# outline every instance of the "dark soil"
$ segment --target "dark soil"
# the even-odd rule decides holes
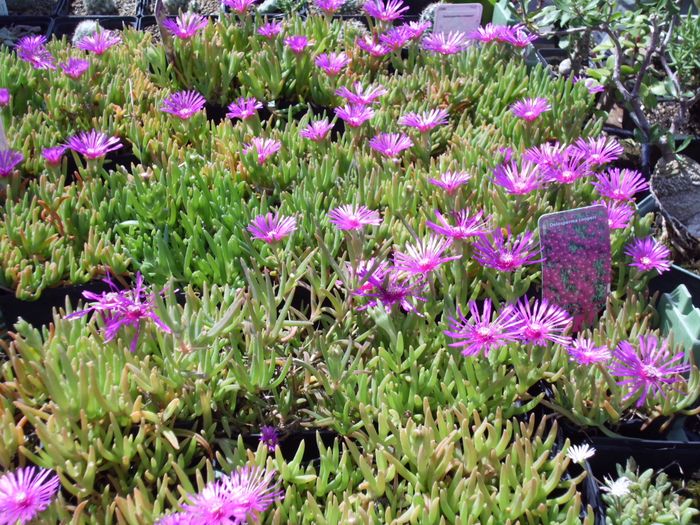
[[[69,0],[68,11],[70,15],[80,16],[103,15],[136,16],[137,12],[138,0],[113,0],[113,3],[117,6],[118,10],[117,12],[99,12],[89,13],[83,0]]]
[[[58,3],[56,0],[34,0],[31,4],[25,1],[13,0],[7,0],[7,5],[9,16],[49,16],[53,15]]]
[[[45,34],[45,29],[39,26],[21,25],[11,25],[0,28],[0,46],[3,45],[10,47],[14,45],[17,40],[26,35],[41,34]]]
[[[678,102],[660,102],[650,115],[650,122],[653,124],[658,124],[664,129],[669,129],[672,123],[673,117],[677,114],[679,106]],[[689,117],[685,125],[676,131],[676,134],[683,135],[691,135],[700,136],[700,103],[696,103],[689,111]]]

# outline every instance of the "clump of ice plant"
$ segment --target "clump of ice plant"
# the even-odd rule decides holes
[[[545,181],[539,166],[527,160],[523,160],[519,166],[516,161],[512,160],[510,162],[497,166],[494,170],[493,182],[504,189],[508,193],[514,195],[524,195],[544,187]]]
[[[466,317],[458,308],[457,314],[460,319],[448,318],[448,329],[443,333],[457,342],[449,343],[449,347],[461,348],[462,355],[472,357],[482,354],[486,357],[493,350],[503,347],[518,340],[518,323],[513,314],[513,307],[509,305],[502,308],[500,312],[496,312],[491,300],[487,298],[483,303],[481,313],[475,300],[468,303],[470,316]]]
[[[18,469],[12,472],[8,472],[0,477],[0,525],[21,525],[28,524],[49,506],[59,491],[60,485],[59,477],[51,470],[31,466]]]
[[[167,19],[163,21],[163,26],[174,36],[182,40],[187,40],[194,36],[199,31],[205,28],[208,24],[208,18],[189,11],[180,14],[174,19]]]
[[[449,113],[445,110],[431,110],[420,113],[414,112],[410,112],[402,116],[399,120],[400,125],[417,129],[421,133],[428,133],[438,126],[447,124]]]
[[[402,0],[367,0],[363,7],[365,13],[371,17],[384,22],[391,22],[403,18],[403,13],[410,8],[404,4]]]
[[[88,132],[81,132],[76,135],[69,138],[66,144],[68,148],[81,154],[88,159],[94,159],[103,158],[109,152],[114,151],[123,147],[118,137],[111,137],[94,129]]]
[[[17,165],[19,165],[24,159],[23,153],[9,149],[7,150],[0,150],[0,177],[9,177],[14,171]]]
[[[611,357],[611,353],[607,346],[598,346],[592,339],[579,336],[567,348],[570,358],[570,360],[582,365],[589,365],[597,363],[603,363],[609,361]]]
[[[336,90],[336,95],[337,95],[347,100],[349,104],[356,105],[367,106],[377,102],[380,97],[388,93],[388,91],[381,85],[369,86],[366,88],[363,87],[361,82],[355,82],[351,88],[344,86],[341,87]]]
[[[77,79],[81,77],[89,68],[90,62],[86,60],[75,58],[71,58],[66,62],[58,64],[67,76],[73,79]]]
[[[651,237],[634,239],[625,249],[625,254],[629,256],[633,261],[629,265],[635,267],[641,271],[649,271],[654,269],[661,273],[669,270],[671,265],[671,254],[669,249]]]
[[[34,69],[42,70],[51,69],[56,69],[55,60],[51,53],[46,49],[45,45],[47,41],[43,35],[35,35],[31,36],[25,36],[19,39],[15,48],[18,58],[32,65]]]
[[[246,120],[256,115],[258,110],[264,106],[254,97],[247,98],[241,97],[228,106],[228,112],[226,115],[228,118]]]
[[[257,31],[257,34],[269,40],[273,39],[281,33],[283,29],[283,22],[271,21],[260,26]]]
[[[479,262],[482,266],[495,269],[502,272],[512,272],[526,265],[541,262],[541,253],[540,248],[532,232],[525,232],[519,236],[513,235],[509,226],[505,236],[501,228],[494,230],[489,236],[481,235],[474,244],[474,259]]]
[[[544,346],[551,342],[565,346],[569,345],[571,338],[565,334],[572,325],[572,318],[566,311],[544,298],[540,300],[535,300],[532,304],[527,298],[523,298],[516,305],[514,311],[514,318],[518,323],[518,339],[527,345]]]
[[[269,244],[273,244],[291,235],[297,228],[297,223],[295,217],[283,217],[278,214],[266,213],[268,214],[258,216],[253,219],[247,228],[254,239],[261,240]]]
[[[601,196],[618,201],[632,201],[635,194],[648,189],[649,185],[644,179],[643,175],[635,170],[614,168],[610,168],[604,173],[596,174],[596,181],[592,184]]]
[[[207,102],[201,94],[193,90],[189,91],[182,91],[174,93],[165,99],[160,109],[164,112],[168,113],[182,120],[187,120],[203,109]]]
[[[365,206],[349,205],[344,205],[329,211],[330,222],[340,230],[361,230],[370,225],[380,225],[382,221],[380,214],[375,210],[371,210]]]
[[[425,50],[435,53],[445,55],[450,55],[458,53],[467,48],[469,44],[469,40],[463,32],[456,31],[452,31],[446,34],[444,33],[433,33],[424,38],[422,45]]]
[[[111,31],[103,30],[83,38],[77,43],[76,47],[85,51],[91,52],[97,55],[102,55],[110,48],[121,43],[121,36],[115,32]]]
[[[243,153],[246,155],[252,152],[256,153],[258,164],[263,165],[268,158],[281,150],[281,142],[277,140],[273,139],[258,137],[254,137],[250,143],[244,145]]]
[[[315,62],[316,66],[322,69],[328,76],[333,77],[337,76],[351,61],[347,54],[343,52],[338,53],[332,52],[330,53],[322,53],[315,58]]]
[[[83,297],[91,301],[88,307],[66,316],[67,320],[75,319],[86,315],[91,312],[97,312],[101,314],[105,323],[105,342],[109,342],[115,338],[122,327],[128,326],[136,329],[130,345],[131,352],[135,352],[140,334],[145,322],[151,321],[165,333],[173,332],[155,312],[155,294],[146,290],[141,273],[137,273],[134,288],[120,290],[108,276],[104,280],[110,287],[111,291],[98,294],[88,291],[83,291]]]
[[[586,139],[582,138],[577,139],[572,147],[580,151],[592,166],[600,166],[611,163],[616,160],[623,154],[624,150],[617,140],[611,137],[598,137],[596,138],[590,138]]]
[[[428,181],[431,184],[441,188],[449,195],[453,195],[460,188],[468,183],[472,178],[471,174],[465,171],[447,171],[440,173],[439,178],[429,178]]]
[[[425,275],[433,271],[443,264],[450,261],[460,259],[461,255],[456,255],[446,256],[445,253],[452,245],[453,239],[435,236],[431,236],[407,245],[404,252],[398,251],[394,251],[394,261],[396,268],[410,275]]]
[[[390,133],[380,133],[372,138],[369,143],[370,147],[376,151],[392,160],[397,161],[402,152],[414,146],[413,141],[406,134]]]
[[[363,105],[353,104],[335,108],[335,114],[345,122],[349,126],[355,128],[362,126],[366,122],[374,117],[375,113],[371,107]]]
[[[490,231],[489,224],[489,217],[484,218],[484,211],[479,211],[473,216],[468,208],[466,209],[457,211],[450,213],[453,225],[444,214],[435,209],[435,213],[438,223],[430,221],[426,221],[426,225],[436,233],[455,239],[466,239],[472,237],[484,235]]]
[[[302,137],[315,142],[320,142],[326,139],[333,126],[326,118],[317,121],[311,122],[307,126],[300,130],[299,135]]]
[[[516,102],[511,105],[511,110],[514,115],[526,121],[531,122],[535,120],[543,113],[552,109],[547,99],[541,98],[527,98]]]

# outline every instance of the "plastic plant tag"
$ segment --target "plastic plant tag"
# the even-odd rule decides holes
[[[467,34],[480,26],[483,10],[483,6],[477,3],[463,4],[453,4],[445,3],[439,4],[436,8],[433,29],[434,33],[441,33],[446,34],[452,31],[458,31]]]
[[[606,208],[599,205],[542,215],[538,223],[543,257],[542,270],[542,297],[566,310],[573,318],[573,330],[577,331],[596,322],[599,313],[604,309],[611,282],[611,259],[610,234]]]

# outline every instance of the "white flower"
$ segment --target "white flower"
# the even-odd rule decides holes
[[[570,446],[565,455],[575,463],[582,464],[587,459],[591,457],[595,454],[595,448],[590,447],[588,444],[576,445]]]
[[[612,480],[612,478],[606,477],[604,481],[605,483],[601,488],[602,491],[608,492],[613,496],[619,497],[627,495],[630,491],[629,488],[632,482],[629,478],[625,477],[621,477],[616,480]]]

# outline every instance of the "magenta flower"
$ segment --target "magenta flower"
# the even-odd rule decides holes
[[[24,159],[23,153],[9,149],[7,150],[0,150],[0,177],[7,177],[11,175],[18,164],[20,164]]]
[[[503,162],[510,162],[513,157],[513,152],[512,148],[508,147],[499,147],[497,151],[498,151],[499,154],[503,156]]]
[[[90,62],[86,60],[74,58],[71,58],[66,62],[58,64],[67,76],[73,79],[77,79],[81,77],[89,68]]]
[[[373,257],[368,260],[359,261],[357,268],[353,267],[352,263],[346,261],[345,266],[350,278],[356,277],[359,285],[356,289],[351,291],[352,295],[362,296],[373,291],[375,287],[369,279],[370,275],[374,280],[374,282],[382,282],[392,269],[387,261],[376,261]],[[342,280],[336,283],[341,286],[345,284]]]
[[[342,7],[346,0],[313,0],[316,7],[327,15],[332,15],[338,11]]]
[[[326,138],[334,125],[324,118],[322,120],[311,122],[304,128],[299,133],[301,137],[311,140],[315,142],[320,142],[326,139]]]
[[[447,34],[443,33],[432,33],[424,39],[422,44],[424,49],[431,52],[446,55],[450,55],[458,53],[462,51],[468,47],[469,41],[463,32],[456,31],[452,31]]]
[[[270,452],[274,452],[276,447],[279,442],[279,437],[276,429],[272,426],[262,426],[260,429],[260,441],[267,446]]]
[[[567,149],[557,142],[551,143],[547,142],[527,149],[523,153],[522,158],[537,165],[545,176],[549,176],[565,160],[567,153]]]
[[[121,37],[116,32],[108,31],[99,31],[81,39],[76,46],[79,49],[101,55],[114,46],[121,43]]]
[[[337,76],[343,68],[349,65],[351,61],[347,55],[343,52],[338,53],[332,52],[330,53],[324,53],[317,56],[315,60],[316,66],[322,69],[328,76],[333,77]]]
[[[193,12],[185,12],[180,14],[174,19],[167,19],[163,21],[163,26],[174,36],[180,39],[185,40],[189,39],[194,36],[197,32],[205,28],[208,24],[208,18]]]
[[[631,257],[632,261],[629,265],[637,268],[641,271],[649,271],[655,268],[660,274],[670,269],[671,263],[671,252],[667,247],[661,244],[651,237],[637,238],[625,247],[625,254]]]
[[[344,121],[348,125],[352,127],[359,127],[367,121],[373,118],[375,113],[371,107],[362,105],[352,104],[341,107],[335,108],[336,115]]]
[[[635,209],[624,201],[610,201],[600,200],[593,203],[594,204],[605,206],[608,218],[609,229],[625,229],[635,214]]]
[[[545,180],[549,182],[556,182],[562,184],[570,184],[580,179],[588,177],[593,174],[585,156],[579,151],[570,148],[565,150],[560,159],[560,162],[545,171]]]
[[[257,114],[257,110],[261,109],[264,106],[254,97],[249,98],[241,97],[228,106],[229,112],[225,115],[229,118],[234,119],[238,118],[244,121]]]
[[[511,161],[505,164],[497,166],[494,170],[493,182],[506,190],[509,194],[518,195],[524,195],[536,190],[541,189],[544,185],[542,174],[537,165],[525,160],[524,160],[519,168],[516,161]]]
[[[0,88],[0,108],[8,106],[10,102],[10,93],[9,89],[5,88]]]
[[[67,142],[67,147],[81,154],[88,159],[95,159],[104,157],[109,152],[114,151],[123,147],[118,137],[110,137],[103,133],[94,129],[88,132],[81,132],[76,135],[69,138]]]
[[[537,35],[527,33],[522,25],[511,26],[513,27],[502,26],[498,39],[502,42],[507,43],[519,48],[523,48],[529,46],[533,41],[537,39]]]
[[[245,144],[243,152],[246,155],[254,151],[257,155],[258,164],[263,165],[268,158],[281,150],[281,142],[274,139],[255,137],[249,144]]]
[[[296,54],[301,54],[304,50],[308,46],[312,45],[313,41],[308,39],[305,35],[293,35],[288,37],[284,41],[285,45],[290,48],[291,51]]]
[[[283,29],[283,23],[271,21],[264,24],[258,28],[257,33],[267,39],[273,39],[281,33]]]
[[[618,201],[632,201],[635,194],[641,191],[647,190],[649,186],[641,173],[634,170],[614,168],[610,168],[606,173],[596,175],[597,181],[592,184],[600,195],[607,198]]]
[[[464,239],[485,234],[488,230],[489,217],[483,218],[484,212],[480,211],[472,216],[469,209],[453,212],[451,215],[455,223],[454,225],[450,224],[445,216],[437,210],[434,211],[439,224],[430,221],[426,221],[426,225],[438,234],[444,235],[453,239]]]
[[[407,135],[395,133],[379,133],[370,140],[369,144],[372,149],[389,158],[396,161],[402,152],[413,147],[413,142]]]
[[[656,335],[643,335],[638,338],[640,348],[636,349],[629,341],[623,341],[619,343],[614,353],[615,360],[610,367],[611,374],[625,379],[618,381],[619,386],[630,389],[623,401],[639,395],[636,406],[640,407],[644,405],[649,394],[653,396],[657,394],[665,397],[664,389],[668,385],[684,381],[680,375],[690,370],[690,365],[677,364],[684,359],[684,352],[680,351],[674,357],[669,350],[667,340],[663,340],[660,345]]]
[[[269,244],[275,243],[291,235],[297,228],[296,218],[292,217],[283,217],[278,214],[266,213],[268,214],[258,216],[253,219],[247,228],[254,239],[261,240]]]
[[[388,48],[395,51],[399,50],[405,46],[414,36],[413,31],[405,25],[393,27],[386,32],[380,35],[379,39],[382,44]]]
[[[593,340],[588,338],[579,337],[571,343],[567,350],[571,360],[583,365],[591,365],[597,363],[607,362],[611,357],[611,351],[605,346],[596,346]]]
[[[165,112],[184,120],[188,119],[204,108],[206,101],[202,95],[195,91],[181,91],[173,94],[165,99],[160,109]]]
[[[356,41],[356,45],[361,49],[369,54],[374,57],[382,57],[386,55],[391,52],[391,48],[378,41],[373,37],[369,35],[365,35],[367,36],[359,37]]]
[[[380,97],[388,93],[388,92],[382,85],[369,86],[365,89],[359,81],[353,84],[352,89],[344,86],[336,90],[336,95],[337,95],[347,100],[350,104],[359,105],[371,105]]]
[[[411,39],[416,40],[420,39],[427,30],[432,26],[431,22],[425,21],[426,22],[416,21],[412,21],[402,25],[411,32]]]
[[[591,78],[587,78],[579,76],[574,76],[572,79],[572,83],[575,84],[582,82],[589,92],[590,94],[594,94],[601,93],[605,91],[605,86],[601,85],[595,80]]]
[[[385,22],[389,22],[403,18],[403,13],[409,9],[408,6],[405,6],[402,0],[367,0],[363,7],[365,12],[371,17]]]
[[[547,100],[543,98],[528,98],[523,100],[518,101],[511,105],[511,111],[515,116],[523,119],[529,122],[536,120],[542,113],[551,110],[551,106]]]
[[[516,306],[514,312],[514,317],[518,322],[518,337],[523,343],[539,346],[544,346],[549,342],[566,346],[570,345],[570,337],[564,335],[572,323],[572,318],[566,311],[544,299],[540,301],[536,300],[532,304],[524,297]]]
[[[399,124],[404,126],[416,128],[422,133],[426,133],[438,126],[447,124],[449,115],[447,111],[443,110],[431,110],[421,113],[410,112],[399,118]]]
[[[505,306],[499,314],[493,311],[492,301],[488,298],[484,300],[482,313],[480,313],[475,301],[469,301],[470,318],[465,317],[458,309],[459,320],[450,317],[448,321],[449,330],[446,330],[442,333],[458,341],[449,344],[450,347],[462,348],[462,355],[472,357],[482,353],[485,357],[493,350],[498,349],[510,343],[518,340],[518,322],[513,316],[513,306]]]
[[[482,26],[471,32],[466,36],[470,39],[479,41],[483,43],[489,43],[495,41],[500,41],[503,30],[503,26],[498,26],[491,23],[487,23],[486,26]]]
[[[228,7],[232,10],[239,15],[243,15],[247,13],[254,4],[256,0],[223,0],[223,4]]]
[[[499,228],[491,232],[490,238],[484,235],[480,236],[474,243],[474,257],[482,266],[495,269],[502,272],[512,272],[524,266],[541,262],[539,244],[535,241],[533,232],[525,232],[519,236],[512,235],[510,227],[507,227],[507,239],[503,233],[503,229]]]
[[[578,139],[573,147],[579,150],[587,158],[589,163],[593,166],[600,166],[615,161],[625,152],[615,138],[601,137],[598,138]]]
[[[344,205],[334,209],[329,212],[330,222],[336,226],[339,230],[362,230],[365,226],[372,225],[380,225],[382,221],[379,212],[370,209],[365,206],[348,205]]]
[[[59,477],[51,470],[33,467],[19,468],[12,472],[7,472],[0,477],[0,524],[12,525],[29,523],[49,506],[59,491],[60,485]]]
[[[438,179],[433,178],[429,178],[428,182],[445,190],[449,195],[453,195],[460,187],[468,183],[468,182],[473,177],[468,173],[464,171],[447,171],[440,174]]]
[[[42,70],[49,69],[56,69],[54,57],[51,54],[45,47],[47,40],[42,34],[41,36],[24,36],[18,40],[15,48],[18,58],[25,62],[31,64],[34,69]]]
[[[67,150],[67,146],[63,145],[58,146],[46,148],[42,150],[42,155],[45,160],[47,165],[52,167],[59,166],[61,163],[66,150]]]
[[[436,269],[445,262],[460,259],[462,255],[447,256],[443,256],[446,251],[452,246],[452,239],[448,238],[433,236],[406,246],[406,253],[395,251],[394,256],[395,265],[397,269],[405,272],[410,275],[424,275]]]
[[[369,299],[365,305],[357,308],[358,312],[381,304],[389,314],[395,305],[399,305],[405,312],[416,312],[416,301],[426,302],[426,300],[422,295],[427,283],[423,277],[411,278],[394,268],[381,272],[375,272],[366,279],[370,287],[363,287],[355,291],[355,295],[361,296]]]

